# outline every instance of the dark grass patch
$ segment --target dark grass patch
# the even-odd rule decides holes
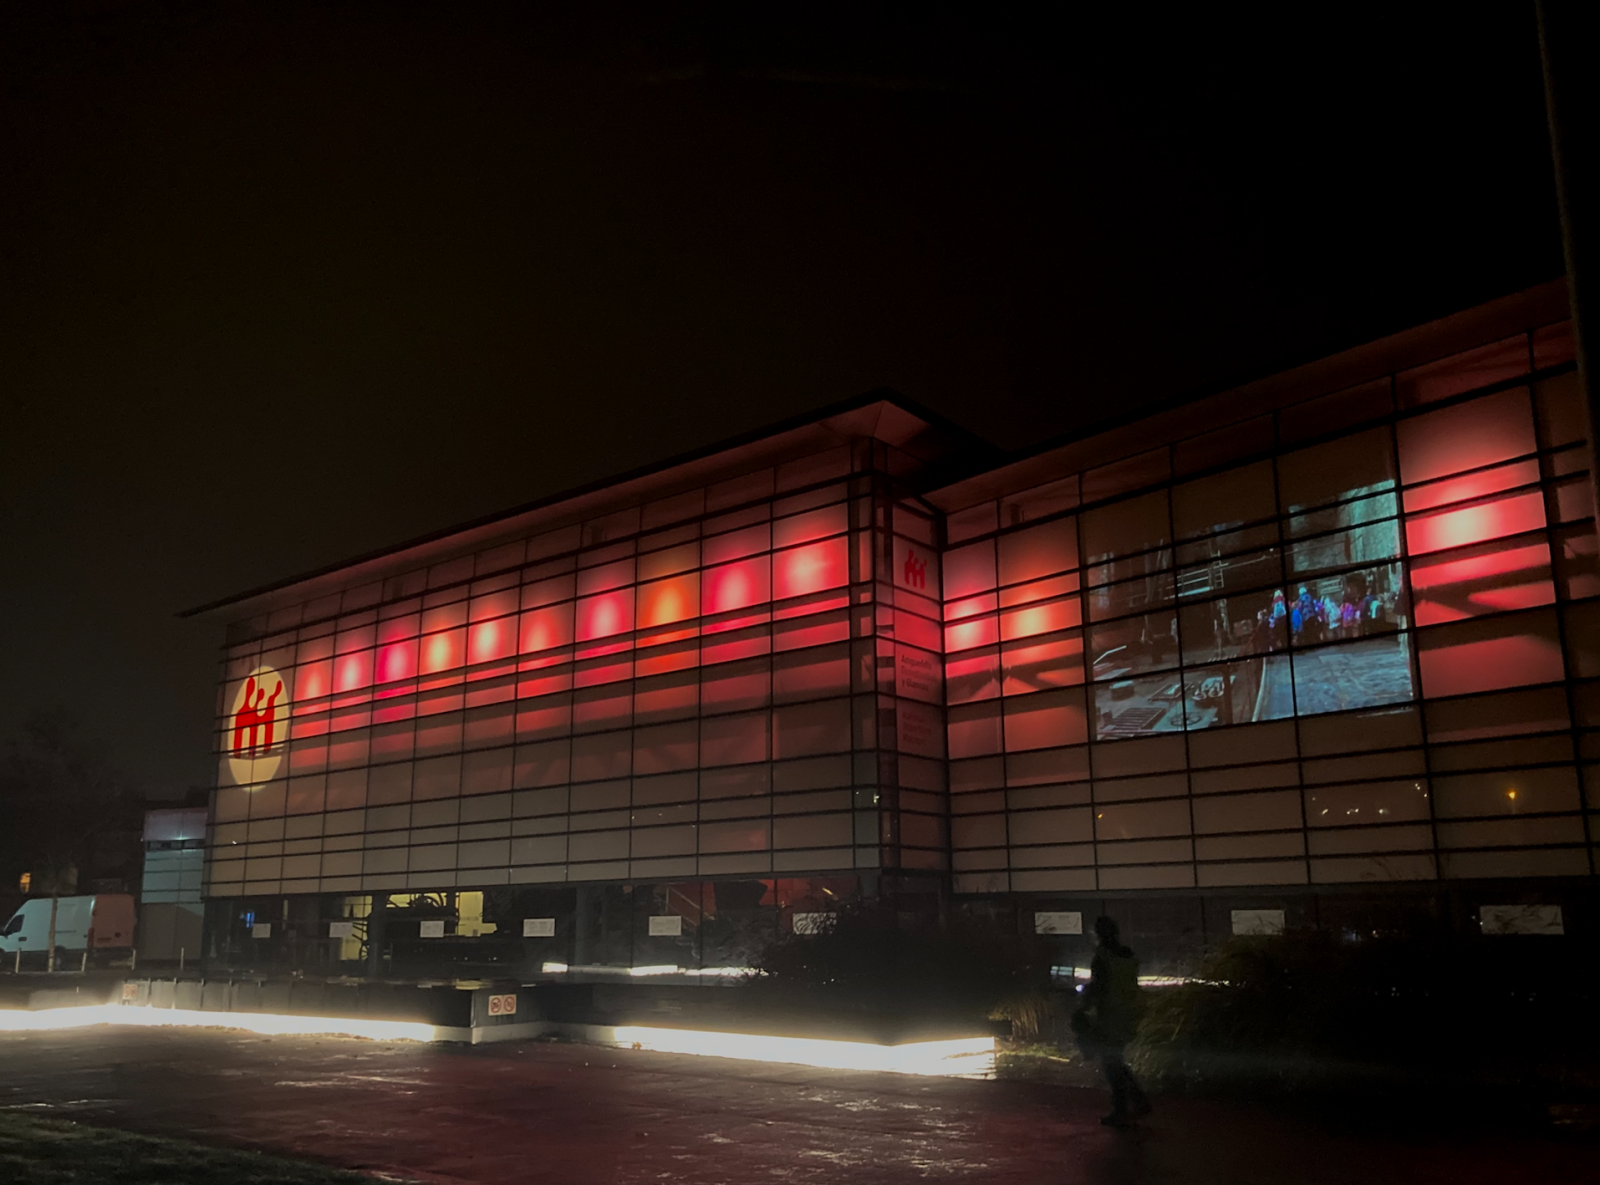
[[[253,1152],[211,1147],[188,1140],[134,1134],[75,1122],[0,1112],[0,1181],[10,1185],[268,1185],[371,1185],[373,1178],[353,1172]]]

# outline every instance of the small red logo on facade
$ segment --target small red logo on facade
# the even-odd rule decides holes
[[[247,681],[242,697],[233,719],[232,756],[243,758],[254,757],[272,747],[275,739],[275,719],[278,699],[284,689],[280,678],[269,696],[264,686],[259,686],[253,675]]]
[[[927,566],[926,561],[918,558],[915,552],[908,549],[903,570],[903,581],[909,587],[922,589],[926,587]]]

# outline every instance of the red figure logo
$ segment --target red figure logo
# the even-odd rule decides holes
[[[258,686],[255,677],[251,676],[247,681],[242,698],[233,718],[232,755],[237,758],[252,758],[270,749],[274,742],[276,703],[283,690],[283,682],[279,679],[269,697],[264,686]]]
[[[927,570],[926,561],[919,559],[914,552],[908,549],[903,570],[903,580],[908,587],[917,588],[926,588],[926,574]]]

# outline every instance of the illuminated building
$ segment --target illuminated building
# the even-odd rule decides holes
[[[1030,929],[1032,914],[1117,912],[1135,937],[1166,950],[1229,932],[1236,911],[1282,911],[1289,924],[1381,929],[1406,914],[1506,899],[1508,878],[1557,902],[1595,874],[1582,779],[1600,699],[1600,592],[1581,406],[1561,285],[1529,291],[1302,367],[1000,463],[981,443],[892,396],[873,396],[700,453],[196,611],[228,621],[217,721],[218,775],[205,876],[213,957],[311,966],[356,960],[373,894],[389,894],[390,970],[457,964],[674,973],[744,966],[761,941],[859,891],[895,894],[908,909],[945,903]]]

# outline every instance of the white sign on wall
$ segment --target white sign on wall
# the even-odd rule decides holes
[[[1248,909],[1231,911],[1231,925],[1233,935],[1264,936],[1282,935],[1285,928],[1285,911],[1278,909]]]
[[[1564,921],[1560,905],[1485,905],[1480,907],[1480,929],[1484,935],[1531,935],[1560,936],[1564,934]]]
[[[555,918],[524,918],[522,931],[523,937],[553,937],[555,933]]]
[[[1038,935],[1079,935],[1083,934],[1082,913],[1074,911],[1073,912],[1035,912],[1034,917],[1034,932]]]
[[[252,938],[261,939],[269,939],[272,935],[272,923],[254,923],[251,928],[251,934]]]
[[[503,1016],[514,1015],[517,1010],[518,997],[514,992],[505,994],[493,994],[489,996],[487,1011],[490,1016]]]
[[[436,920],[422,920],[419,925],[419,938],[443,938],[445,930],[445,922],[441,919]]]
[[[678,915],[658,915],[649,917],[648,924],[648,936],[680,936],[682,931],[682,917]]]
[[[346,921],[329,922],[329,938],[347,939],[354,937],[354,922]]]

